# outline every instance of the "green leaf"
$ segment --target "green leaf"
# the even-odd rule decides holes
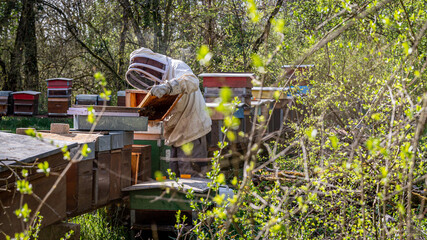
[[[93,106],[91,106],[87,108],[88,114],[87,121],[92,124],[95,122],[95,114],[94,114],[95,112]]]
[[[281,93],[281,91],[276,91],[273,93],[273,97],[277,102],[279,100]]]
[[[188,142],[190,143],[187,143],[181,146],[181,148],[185,154],[185,155],[190,156],[192,153],[194,145],[192,142]]]
[[[284,19],[277,19],[279,20],[273,19],[271,22],[273,26],[274,31],[279,32],[283,32],[285,23]]]
[[[202,45],[199,49],[197,55],[197,59],[200,63],[202,65],[208,65],[212,57],[212,53],[210,53],[209,47],[206,45]]]
[[[408,43],[409,42],[403,42],[402,45],[403,46],[405,55],[408,55],[412,53],[412,47],[411,49]]]
[[[221,102],[224,103],[229,103],[231,102],[232,96],[233,94],[231,89],[227,87],[224,87],[220,89],[220,95],[219,93],[221,100]]]
[[[338,138],[334,135],[330,136],[329,138],[331,142],[331,144],[334,149],[337,149],[338,147]]]
[[[417,69],[415,72],[414,70],[414,74],[416,77],[420,77],[421,75],[419,71]]]
[[[81,153],[84,157],[86,157],[89,155],[87,154],[91,152],[91,150],[88,146],[87,144],[84,144],[82,148]]]
[[[258,68],[263,67],[264,65],[264,64],[261,58],[258,54],[254,53],[251,56],[252,61],[253,65],[254,66]]]
[[[229,142],[234,142],[236,140],[236,136],[234,132],[232,131],[227,131],[227,138],[231,141]]]
[[[35,137],[36,137],[36,133],[33,128],[27,128],[29,129],[25,130],[25,132],[28,136]]]
[[[225,175],[222,173],[220,173],[217,178],[216,181],[216,182],[220,184],[224,184],[225,182]]]

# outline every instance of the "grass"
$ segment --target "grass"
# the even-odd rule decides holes
[[[90,213],[84,214],[71,219],[69,221],[80,225],[80,239],[87,239],[89,240],[96,239],[125,240],[130,239],[129,234],[129,227],[124,226],[123,223],[119,223],[115,214],[111,212],[113,208],[100,208]]]
[[[24,116],[20,117],[16,116],[2,116],[0,122],[0,130],[6,131],[10,131],[14,133],[16,132],[16,128],[34,128],[37,130],[50,130],[50,123],[68,123],[72,129],[73,125],[73,121],[72,118],[63,118],[41,117],[28,117]]]

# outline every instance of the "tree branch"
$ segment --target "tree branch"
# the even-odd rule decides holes
[[[271,22],[275,16],[276,16],[280,9],[283,3],[283,0],[278,0],[276,3],[276,5],[267,22],[264,28],[264,30],[260,37],[256,40],[252,48],[252,49],[254,53],[258,52],[259,48],[260,47],[262,43],[266,41],[269,35],[271,27]]]

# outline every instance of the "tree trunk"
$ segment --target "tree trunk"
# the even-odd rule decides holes
[[[24,67],[25,81],[24,86],[29,89],[34,90],[39,90],[39,76],[37,60],[37,40],[36,36],[35,15],[34,6],[37,0],[28,0],[24,2],[26,6],[24,8],[24,12],[27,16],[26,27],[26,31],[24,44],[25,62]]]
[[[205,13],[207,17],[206,16],[205,25],[205,30],[206,28],[205,35],[205,45],[206,43],[209,47],[209,49],[213,49],[215,45],[216,40],[215,33],[215,21],[212,15],[213,15],[212,5],[214,5],[214,0],[207,0],[204,4],[206,8]]]
[[[162,50],[161,46],[163,42],[162,25],[162,17],[160,13],[160,7],[158,2],[156,1],[151,1],[150,6],[150,11],[152,14],[153,23],[154,35],[154,42],[153,51],[155,52],[164,54],[164,52],[162,52]]]
[[[119,53],[118,69],[118,73],[121,77],[122,76],[125,74],[124,64],[126,57],[125,58],[124,53],[126,42],[126,36],[128,29],[129,11],[122,4],[123,8],[123,23],[122,28],[120,34]]]
[[[163,32],[163,40],[160,47],[160,51],[164,54],[167,54],[168,48],[169,50],[170,34],[170,15],[172,8],[172,4],[173,4],[172,0],[167,0],[165,14]]]
[[[132,8],[130,3],[129,0],[120,0],[120,4],[122,5],[124,9],[127,13],[133,28],[135,36],[137,37],[139,47],[145,47],[145,42],[139,25],[136,19],[134,18],[136,17],[134,13],[132,12]]]
[[[35,0],[23,0],[23,6],[17,30],[13,52],[11,54],[9,75],[3,88],[12,91],[16,91],[19,89],[27,88],[33,90],[38,90],[38,79],[37,56],[37,49],[35,27],[35,14],[34,10]],[[22,80],[21,71],[23,63],[23,57],[25,56],[24,72],[25,74],[24,83]]]

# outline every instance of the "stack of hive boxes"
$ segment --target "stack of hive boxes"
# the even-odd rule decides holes
[[[66,78],[53,78],[51,79],[47,79],[48,95],[48,116],[67,116],[67,111],[71,103],[71,97],[72,79]]]
[[[218,99],[220,95],[221,88],[225,87],[229,87],[233,93],[232,97],[238,97],[241,102],[240,106],[234,116],[240,119],[241,122],[238,131],[242,131],[248,133],[250,130],[250,110],[252,94],[252,81],[256,76],[252,73],[204,73],[199,75],[203,79],[204,93],[205,100],[207,104],[208,109],[210,109],[212,122],[212,130],[208,137],[208,144],[210,148],[214,148],[220,140],[222,142],[223,136],[221,131],[222,123],[225,117],[220,113],[216,112],[215,109],[218,105]]]

